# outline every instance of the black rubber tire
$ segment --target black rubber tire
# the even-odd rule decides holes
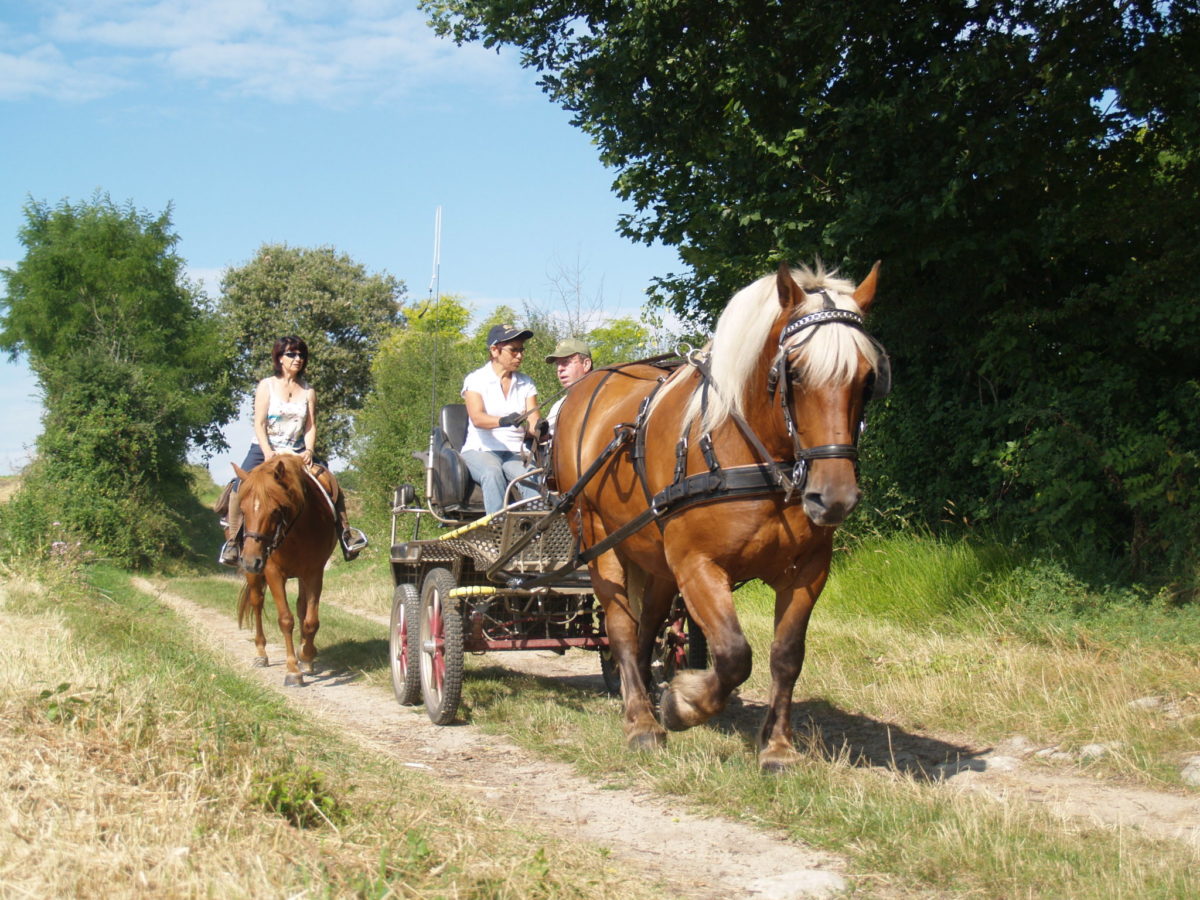
[[[460,700],[464,669],[463,622],[460,603],[447,595],[457,586],[453,576],[447,569],[435,568],[428,572],[423,584],[420,600],[419,635],[421,688],[427,712],[431,721],[438,725],[446,725],[454,720]]]
[[[702,630],[689,614],[686,619],[687,641],[687,663],[689,669],[705,669],[709,667],[708,649],[707,640]]]
[[[393,690],[398,702],[404,706],[413,706],[421,702],[422,697],[419,662],[417,657],[419,645],[420,594],[414,585],[404,583],[396,586],[393,597],[389,639],[389,655]]]
[[[608,647],[599,651],[601,673],[606,691],[613,696],[620,696],[621,679],[619,671],[612,654]]]

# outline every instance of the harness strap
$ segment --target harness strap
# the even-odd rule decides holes
[[[648,508],[597,543],[578,553],[574,559],[557,569],[531,579],[513,578],[507,583],[510,588],[530,589],[548,584],[590,562],[652,522],[697,504],[778,493],[779,489],[776,478],[789,466],[786,462],[732,467],[715,472],[707,472],[689,476],[668,486],[654,496]],[[547,521],[548,517],[515,547],[513,553],[525,546]],[[564,506],[561,502],[555,508],[556,513]]]

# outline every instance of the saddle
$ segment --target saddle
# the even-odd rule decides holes
[[[325,490],[332,502],[336,505],[340,495],[340,488],[335,475],[323,465],[315,462],[307,467],[308,472],[313,475]],[[226,520],[228,515],[229,503],[233,488],[234,481],[230,480],[224,487],[218,499],[213,506],[213,510],[221,520]]]

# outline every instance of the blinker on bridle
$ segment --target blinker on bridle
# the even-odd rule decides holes
[[[851,459],[857,465],[858,455],[857,440],[863,423],[855,430],[853,444],[830,444],[807,448],[801,446],[791,407],[792,383],[790,360],[815,334],[818,326],[836,323],[848,325],[861,331],[879,352],[872,379],[868,385],[865,399],[882,398],[890,389],[890,362],[882,345],[865,330],[863,316],[859,313],[838,308],[824,289],[813,292],[822,296],[822,309],[799,317],[786,325],[779,337],[779,351],[768,375],[768,393],[772,398],[782,383],[781,405],[787,429],[793,443],[795,462],[785,499],[790,500],[805,485],[809,462],[818,459]],[[810,327],[811,332],[802,339],[792,342],[793,336]]]

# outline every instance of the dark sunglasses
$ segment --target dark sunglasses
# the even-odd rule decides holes
[[[291,358],[298,358],[305,359],[307,358],[307,354],[300,351],[288,351],[281,354],[281,356]]]

